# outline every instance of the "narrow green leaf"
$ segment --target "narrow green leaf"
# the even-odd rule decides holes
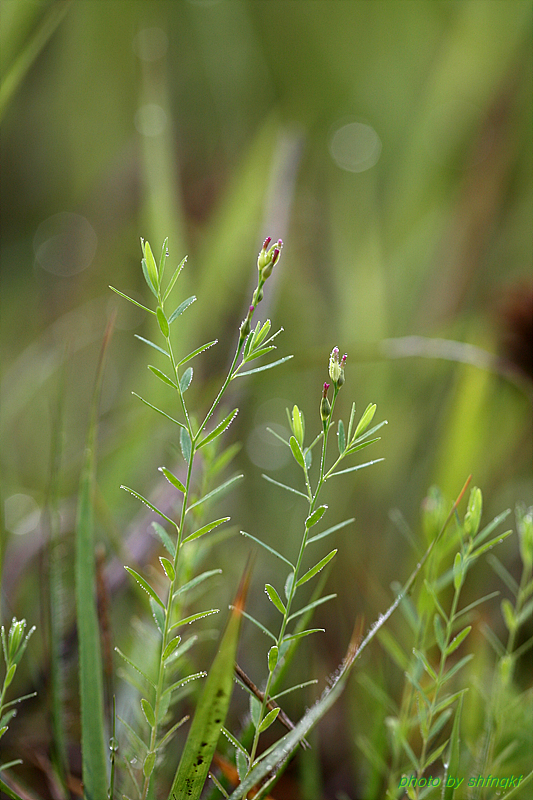
[[[375,438],[365,441],[359,444],[353,446],[349,446],[346,450],[346,455],[350,455],[369,446],[374,443],[381,440],[381,437],[375,437]]]
[[[180,387],[182,394],[188,389],[192,381],[193,375],[193,367],[188,367],[186,371],[185,371],[180,379]]]
[[[150,346],[161,353],[168,358],[171,358],[168,352],[162,348],[151,341],[137,334],[134,334],[135,338],[136,338]]]
[[[501,611],[507,628],[510,633],[515,632],[518,626],[515,614],[514,609],[510,602],[507,598],[504,598],[501,603]]]
[[[167,645],[164,650],[161,658],[164,663],[169,657],[179,645],[181,641],[181,637],[179,636],[174,637]]]
[[[145,579],[141,575],[131,568],[125,565],[126,570],[136,581],[158,605],[165,609],[165,605],[160,599],[155,591]]]
[[[305,462],[301,446],[293,434],[290,438],[289,443],[292,453],[296,461],[301,468],[305,470]]]
[[[445,648],[444,632],[439,614],[435,614],[433,622],[434,622],[434,630],[437,644],[442,653]]]
[[[231,424],[237,415],[238,413],[238,408],[235,408],[232,412],[225,417],[214,429],[212,432],[202,439],[200,441],[197,445],[197,449],[207,444],[223,433]]]
[[[169,553],[173,559],[175,556],[175,545],[166,531],[160,524],[156,522],[152,522],[152,527],[160,540]]]
[[[182,586],[175,592],[174,597],[176,597],[195,587],[210,577],[216,574],[222,574],[222,569],[211,569],[213,570],[206,571],[197,576]]]
[[[305,525],[306,529],[309,529],[318,523],[326,511],[328,507],[327,505],[322,505],[314,511],[305,521]]]
[[[317,628],[315,629],[311,629],[305,630],[294,634],[283,636],[283,643],[298,640],[316,632],[325,632],[325,629],[321,628]]]
[[[464,567],[462,557],[460,552],[457,552],[454,560],[453,571],[453,577],[454,587],[457,593],[460,588],[462,584],[464,573]]]
[[[422,652],[415,648],[412,649],[415,655],[421,662],[425,670],[431,678],[435,681],[437,681],[437,675],[435,671],[431,666],[428,661],[426,657]]]
[[[167,375],[157,368],[151,365],[148,365],[148,369],[165,384],[170,386],[175,389],[178,388],[176,383],[170,379]]]
[[[193,351],[184,358],[179,361],[177,365],[178,367],[182,366],[195,357],[211,347],[218,343],[218,338],[212,341],[201,346]]]
[[[247,362],[258,358],[277,348],[273,345],[272,345],[256,349],[252,346],[250,350],[246,359]]]
[[[431,584],[427,579],[424,579],[424,585],[427,591],[430,595],[438,611],[443,619],[447,620],[447,616],[439,601],[435,590]]]
[[[474,537],[473,542],[474,546],[479,546],[492,532],[500,524],[508,517],[511,512],[509,508],[496,517],[486,526]]]
[[[146,405],[154,410],[175,424],[182,428],[186,428],[183,424],[161,410],[147,401],[135,392],[132,392],[132,394],[142,401]]]
[[[171,471],[164,467],[159,467],[159,471],[161,471],[169,482],[170,483],[181,492],[185,495],[186,489],[183,484]]]
[[[268,655],[268,668],[270,673],[272,673],[277,665],[279,657],[279,650],[277,645],[273,645],[269,650]]]
[[[259,331],[259,327],[260,323],[258,323],[253,335],[252,340],[252,345],[255,349],[261,344],[268,334],[270,330],[271,326],[271,322],[268,318],[263,325]]]
[[[163,696],[171,694],[179,688],[194,680],[208,676],[206,671],[202,671],[187,676],[177,681],[171,685],[166,688],[163,693]]]
[[[150,703],[144,697],[141,701],[141,707],[144,715],[150,727],[153,728],[155,725],[155,718],[153,709]]]
[[[258,733],[264,732],[276,719],[279,713],[280,709],[279,707],[276,707],[270,711],[264,718],[258,728]]]
[[[183,544],[194,540],[206,534],[215,528],[224,523],[230,520],[230,517],[224,517],[207,524],[202,527],[198,530],[188,536],[183,540]]]
[[[175,577],[175,570],[172,562],[170,562],[167,558],[160,556],[159,559],[162,566],[169,581],[174,581]]]
[[[355,441],[359,436],[363,434],[370,424],[374,416],[377,406],[371,403],[367,407],[364,412],[357,426],[352,440],[350,441]]]
[[[476,558],[488,550],[493,548],[496,545],[500,543],[510,535],[514,532],[511,530],[509,530],[487,542],[472,552],[470,558]]]
[[[175,523],[160,510],[151,503],[146,498],[130,488],[124,485],[119,486],[129,493],[163,518],[168,522],[175,527]]]
[[[423,765],[422,770],[423,772],[429,766],[437,760],[443,752],[448,744],[449,740],[450,739],[446,739],[442,744],[429,754],[425,761]]]
[[[342,419],[339,419],[338,424],[338,447],[340,455],[342,455],[346,448],[346,440],[344,426]]]
[[[243,616],[259,628],[263,633],[269,637],[275,642],[277,642],[277,637],[268,629],[264,625],[251,615],[243,611],[241,616]]]
[[[147,754],[143,764],[143,775],[148,778],[151,774],[155,765],[156,753],[150,750]]]
[[[492,568],[499,576],[515,597],[518,593],[520,587],[514,578],[494,554],[489,554],[486,559]]]
[[[159,284],[158,272],[155,261],[151,247],[148,241],[144,241],[144,254],[146,261],[147,268],[150,279],[156,288]]]
[[[121,292],[112,286],[109,285],[108,289],[109,288],[117,294],[143,310],[155,316],[156,312],[141,304],[125,294]]]
[[[121,658],[138,673],[142,676],[149,686],[155,689],[155,685],[141,669],[130,659],[117,647],[113,648]]]
[[[164,337],[168,339],[169,335],[169,326],[163,310],[159,305],[156,310],[156,314],[160,330]]]
[[[162,245],[159,264],[158,272],[159,278],[159,282],[161,283],[164,271],[166,260],[168,256],[168,237],[166,237]]]
[[[190,434],[186,428],[182,428],[180,432],[180,445],[183,457],[187,464],[189,463],[191,457],[192,449],[192,444]]]
[[[352,433],[356,410],[356,405],[353,401],[352,405],[349,424],[347,437],[347,441],[350,442],[352,441]]]
[[[458,633],[450,643],[446,649],[445,654],[447,656],[454,652],[460,645],[468,635],[472,628],[472,626],[468,626]]]
[[[274,605],[281,614],[285,617],[286,609],[277,592],[274,587],[269,584],[265,584],[265,590],[269,598]]]
[[[186,617],[180,620],[172,625],[169,630],[172,631],[182,626],[189,625],[198,620],[203,618],[214,614],[219,613],[219,609],[214,608],[206,611],[196,613],[192,615]]]
[[[173,323],[177,317],[181,315],[192,303],[196,301],[197,297],[193,295],[182,302],[172,313],[168,319],[169,325]]]
[[[179,275],[184,266],[187,261],[187,256],[185,256],[180,263],[176,268],[172,276],[163,298],[163,302],[167,299],[174,286]]]
[[[316,565],[306,572],[302,578],[300,578],[296,584],[297,589],[298,588],[312,578],[326,566],[329,561],[337,554],[337,549],[335,549],[322,559]]]
[[[145,258],[141,259],[141,264],[144,278],[150,290],[157,299],[158,296],[156,287],[152,281],[149,273],[147,263]]]
[[[7,688],[11,683],[14,677],[16,671],[17,665],[16,663],[11,664],[11,665],[4,678],[4,688],[8,689]]]
[[[221,492],[226,491],[232,485],[237,481],[244,477],[243,474],[238,474],[217,487],[213,490],[188,507],[187,512],[188,513],[194,508],[212,498]]]
[[[276,550],[260,540],[254,536],[244,531],[240,531],[241,534],[251,539],[261,546],[269,552],[274,555],[294,569],[294,565]]]
[[[320,598],[310,603],[299,610],[293,613],[288,617],[288,622],[295,618],[303,614],[328,601],[337,597],[337,594],[331,594]]]
[[[345,474],[351,472],[357,471],[362,469],[384,461],[384,458],[380,458],[358,465],[339,471],[337,471],[332,473],[328,473],[327,477],[330,477]]]
[[[286,490],[299,495],[307,500],[309,498],[304,493],[292,487],[275,480],[266,474],[262,474],[262,478],[273,484]]]
[[[321,539],[354,522],[356,518],[350,518],[329,528],[322,532],[308,539],[306,544],[308,545]]]
[[[453,694],[448,696],[441,701],[437,705],[434,709],[434,716],[440,713],[446,708],[450,705],[458,698],[463,696],[468,689],[463,689]]]
[[[290,355],[285,357],[281,358],[276,361],[270,363],[253,369],[242,372],[240,371],[235,373],[233,377],[241,377],[264,371],[266,370],[282,364],[294,357]]]
[[[470,661],[475,657],[472,653],[465,656],[452,666],[442,677],[441,682],[441,686],[450,679],[461,669]]]
[[[293,589],[295,575],[294,569],[288,575],[284,587],[284,593],[288,601],[290,597]],[[289,620],[295,615],[290,615],[292,616],[288,618]]]
[[[198,800],[202,792],[227,712],[232,691],[234,667],[242,611],[246,595],[248,580],[246,576],[234,604],[234,608],[208,675],[202,695],[197,705],[192,725],[167,800],[186,797],[190,800]]]

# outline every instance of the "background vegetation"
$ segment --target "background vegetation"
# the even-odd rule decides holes
[[[140,598],[125,581],[121,564],[156,560],[145,519],[119,484],[158,494],[157,466],[179,458],[167,427],[130,395],[149,384],[145,351],[132,333],[150,336],[152,321],[110,294],[109,283],[142,299],[139,235],[157,247],[167,235],[173,264],[188,254],[180,296],[199,296],[182,329],[184,351],[217,337],[222,341],[197,365],[207,386],[226,370],[255,278],[255,256],[266,234],[285,241],[284,255],[260,310],[286,329],[278,341],[278,354],[295,353],[291,362],[239,385],[241,414],[230,436],[245,441],[233,464],[247,476],[230,499],[232,522],[279,547],[297,538],[301,515],[290,495],[282,498],[260,478],[262,471],[287,481],[295,467],[265,427],[288,428],[284,407],[299,404],[310,430],[320,431],[319,402],[331,347],[348,353],[345,419],[353,396],[361,412],[371,400],[389,422],[379,446],[385,462],[328,488],[324,499],[339,521],[354,515],[356,523],[336,534],[340,555],[327,584],[339,597],[317,612],[316,622],[327,628],[320,645],[302,644],[314,673],[321,679],[340,663],[358,615],[371,622],[391,601],[391,581],[404,581],[417,558],[408,538],[420,539],[420,504],[434,483],[451,503],[470,472],[483,491],[486,520],[521,500],[531,505],[532,132],[531,3],[524,0],[401,1],[207,0],[176,2],[2,0],[0,11],[2,150],[1,354],[2,360],[2,620],[22,617],[46,631],[46,498],[56,494],[60,511],[61,569],[71,585],[72,533],[92,385],[106,318],[119,307],[104,380],[98,459],[97,519],[113,642],[125,647],[132,613],[144,614]],[[319,758],[307,763],[301,796],[371,800],[378,774],[362,738],[385,745],[382,719],[369,701],[368,687],[352,677],[346,703],[328,714],[313,743]],[[6,738],[5,750],[23,755],[27,779],[46,773],[51,734],[47,704],[49,647],[44,636],[33,636],[19,681],[40,696],[30,701]],[[71,760],[76,764],[77,699],[76,695],[73,585],[63,596],[62,626]],[[249,550],[249,541],[236,536],[216,543],[206,558],[224,573],[213,594],[231,600]],[[404,677],[384,650],[375,644],[360,667],[396,695]],[[270,612],[262,588],[272,566],[262,556],[256,561],[249,611],[260,617]],[[264,644],[254,646],[255,631],[244,627],[240,658],[250,675],[262,672]],[[477,565],[466,591],[474,596],[505,587],[489,567]],[[516,578],[519,573],[517,537],[508,537],[498,554]],[[498,599],[485,604],[479,615],[503,636]],[[522,690],[531,686],[531,654],[516,675]],[[473,648],[482,664],[492,657],[478,629]],[[297,768],[287,780],[289,797],[296,796]],[[473,720],[482,702],[480,691],[468,713]],[[211,659],[215,643],[205,637],[205,658]]]

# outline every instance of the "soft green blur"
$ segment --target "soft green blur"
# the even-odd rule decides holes
[[[35,588],[42,565],[39,513],[50,494],[50,474],[58,476],[63,532],[70,534],[93,380],[107,316],[119,308],[104,381],[98,463],[97,515],[107,555],[128,563],[125,534],[139,510],[119,487],[122,482],[147,495],[158,486],[157,466],[177,462],[176,440],[168,425],[131,396],[131,390],[163,404],[169,399],[145,367],[156,358],[133,334],[156,337],[155,322],[109,292],[108,283],[144,302],[139,236],[149,240],[155,253],[168,235],[171,267],[189,255],[175,292],[176,304],[193,293],[199,298],[179,323],[178,354],[218,337],[219,344],[199,358],[190,394],[205,412],[233,351],[254,284],[257,252],[266,235],[283,238],[284,250],[256,314],[283,328],[276,356],[295,355],[278,369],[237,382],[238,422],[227,435],[245,443],[233,466],[247,474],[242,487],[224,502],[234,524],[294,556],[302,523],[302,507],[261,479],[261,472],[290,483],[299,472],[264,428],[288,429],[285,407],[303,410],[308,442],[321,430],[319,404],[333,346],[348,354],[346,381],[335,409],[347,423],[353,399],[360,414],[371,401],[378,405],[375,421],[388,420],[380,442],[361,456],[387,460],[364,471],[335,479],[324,490],[329,526],[353,516],[355,524],[338,532],[329,588],[340,596],[316,615],[328,638],[312,658],[320,675],[342,659],[357,614],[371,621],[391,601],[390,581],[404,581],[416,555],[390,516],[403,516],[418,538],[419,508],[431,485],[437,483],[450,504],[471,472],[483,491],[486,519],[521,500],[531,504],[531,381],[509,363],[486,357],[501,352],[501,308],[513,291],[532,295],[532,82],[531,3],[527,0],[153,0],[1,1],[0,48],[2,54],[1,315],[2,397],[0,411],[2,490],[4,513],[2,615],[39,623],[41,599]],[[206,562],[225,571],[216,602],[233,596],[250,544],[240,537],[215,545]],[[249,610],[262,619],[271,612],[261,586],[278,568],[260,553],[255,566],[256,591]],[[265,666],[264,641],[245,628],[246,665],[259,684]],[[59,402],[63,404],[61,465],[51,466],[55,418]],[[127,629],[131,606],[118,591],[112,619],[118,632]],[[471,580],[489,589],[502,587],[489,569]],[[426,339],[452,340],[481,348],[449,350]],[[512,536],[502,548],[512,572],[518,545]],[[47,648],[35,654],[34,679]]]

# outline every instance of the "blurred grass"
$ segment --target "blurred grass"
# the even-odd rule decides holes
[[[332,571],[337,620],[325,615],[333,662],[342,656],[356,612],[372,617],[388,603],[390,581],[406,575],[413,557],[387,515],[396,507],[416,529],[419,504],[433,481],[452,499],[470,472],[484,493],[488,516],[531,496],[532,425],[529,395],[500,375],[468,365],[428,358],[376,359],[377,345],[385,338],[413,335],[458,339],[498,354],[502,336],[497,314],[508,287],[531,279],[532,230],[532,95],[531,4],[525,0],[447,2],[230,0],[223,2],[34,3],[29,0],[3,0],[0,11],[4,112],[2,138],[0,348],[3,371],[0,417],[2,489],[7,527],[1,613],[38,619],[40,599],[35,590],[43,538],[39,522],[29,520],[22,497],[43,508],[49,471],[53,409],[66,344],[69,351],[62,476],[61,529],[67,552],[72,548],[73,499],[77,491],[91,383],[105,321],[115,303],[107,284],[142,298],[138,236],[158,242],[168,235],[172,264],[189,254],[179,293],[200,298],[180,330],[179,353],[218,336],[220,342],[197,367],[199,379],[214,383],[223,370],[245,309],[259,244],[266,234],[285,238],[284,254],[267,314],[286,331],[278,340],[279,355],[296,354],[287,366],[240,385],[242,410],[233,435],[246,437],[238,466],[248,475],[231,514],[239,526],[277,545],[288,542],[299,512],[290,498],[278,499],[259,477],[262,470],[290,483],[290,468],[276,462],[276,447],[262,436],[266,424],[285,425],[283,406],[297,403],[306,415],[308,430],[319,430],[318,404],[332,346],[348,352],[347,384],[351,397],[340,398],[339,412],[346,420],[352,396],[360,409],[376,400],[379,418],[389,419],[380,448],[386,462],[328,489],[339,519],[356,516],[355,528],[338,534],[345,570]],[[146,373],[146,350],[131,334],[150,336],[150,320],[120,308],[103,391],[99,452],[99,533],[111,555],[121,551],[132,508],[118,488],[122,482],[149,489],[157,484],[156,466],[174,454],[167,427],[129,395],[132,389],[164,407],[167,396]],[[372,126],[381,141],[381,158],[367,171],[349,173],[336,164],[329,150],[332,133],[352,120]],[[228,555],[223,542],[213,552],[231,587],[237,582],[248,546],[239,540]],[[160,132],[147,128],[139,108],[159,105]],[[263,595],[250,593],[250,613],[264,615]],[[91,228],[98,243],[92,259],[85,255]],[[258,563],[255,578],[259,582],[270,566]],[[324,745],[324,771],[333,756]],[[505,543],[511,570],[515,551]],[[250,654],[250,672],[262,667]],[[121,615],[130,607],[116,596]],[[43,667],[35,652],[34,676]]]

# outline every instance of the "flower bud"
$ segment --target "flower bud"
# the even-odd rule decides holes
[[[254,305],[250,305],[248,313],[245,319],[242,323],[240,327],[240,336],[241,340],[245,339],[249,335],[251,328],[251,320],[254,310]]]
[[[521,556],[524,566],[531,566],[533,563],[533,506],[526,508],[524,504],[519,504],[516,508],[515,512],[519,539],[519,547]]]
[[[340,377],[341,373],[341,368],[339,362],[339,350],[336,346],[332,351],[330,355],[329,364],[329,375],[333,383],[337,383]]]
[[[329,401],[327,397],[327,393],[330,386],[330,384],[324,383],[323,389],[323,393],[320,408],[320,413],[322,421],[325,422],[327,421],[331,413],[331,406]]]
[[[271,274],[273,267],[279,259],[283,244],[280,238],[278,242],[268,249],[271,239],[270,237],[267,237],[259,254],[258,259],[258,267],[261,279],[265,281]]]

